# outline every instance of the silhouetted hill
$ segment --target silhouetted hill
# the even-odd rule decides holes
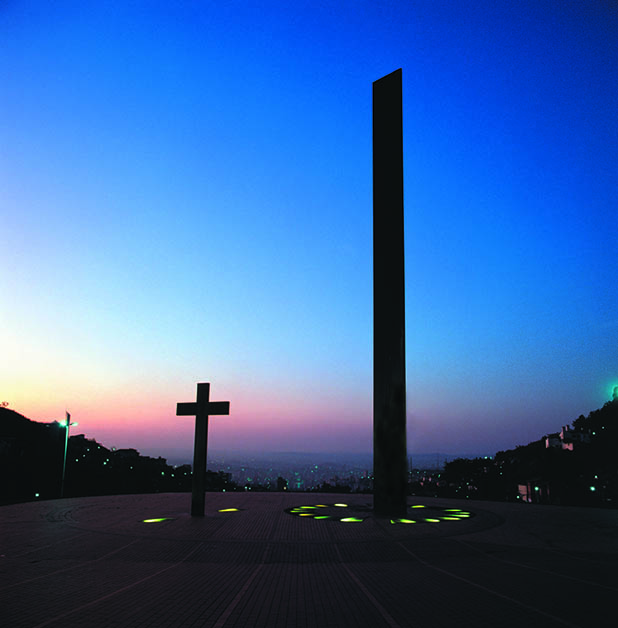
[[[68,440],[64,489],[64,497],[79,496],[158,492],[191,491],[192,475],[190,464],[176,467],[168,465],[166,459],[143,456],[135,449],[108,449],[93,439],[88,439],[82,434],[71,436]],[[0,407],[0,503],[10,503],[40,499],[56,498],[60,496],[65,443],[65,428],[55,421],[48,423],[34,421],[8,408]],[[229,474],[208,472],[206,485],[208,490],[236,490],[236,486],[230,479]]]
[[[33,421],[27,418],[21,414],[13,410],[6,407],[0,407],[0,437],[24,437],[30,434],[36,433],[43,428],[46,424]]]
[[[493,459],[459,459],[448,463],[439,481],[441,485],[435,487],[435,494],[542,503],[618,507],[618,458],[615,452],[618,435],[618,390],[614,390],[613,400],[606,402],[603,407],[573,421],[572,426],[564,425],[560,432],[546,435],[537,441],[509,450],[498,452]]]
[[[0,406],[0,504],[31,499],[55,497],[59,494],[64,440],[64,430],[57,422],[43,423],[33,421],[13,410]]]

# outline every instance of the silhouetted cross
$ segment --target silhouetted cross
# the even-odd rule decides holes
[[[177,404],[177,416],[196,416],[194,448],[191,516],[204,516],[205,504],[205,477],[207,465],[207,455],[208,421],[209,415],[229,415],[230,402],[226,401],[209,402],[210,383],[198,383],[196,402],[183,402]]]

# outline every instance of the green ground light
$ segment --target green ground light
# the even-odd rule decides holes
[[[336,503],[334,504],[303,505],[286,509],[285,512],[295,516],[320,520],[329,520],[345,522],[363,522],[364,518],[345,516],[341,517],[338,513],[331,512],[331,514],[326,514],[322,509],[342,510],[341,514],[345,514],[343,510],[349,507],[343,503]]]
[[[416,511],[414,519],[406,518],[396,518],[389,520],[393,524],[412,524],[453,522],[468,519],[474,515],[470,512],[455,508],[441,508],[431,507],[421,504],[409,505],[409,509]],[[345,515],[344,509],[350,508],[347,504],[337,503],[333,504],[302,505],[286,509],[287,514],[310,519],[329,520],[347,523],[352,522],[362,522],[370,517],[348,516],[340,516],[339,512]],[[331,509],[329,513],[319,509]]]
[[[158,523],[171,520],[173,519],[164,517],[162,518],[154,518],[142,520],[143,523]]]

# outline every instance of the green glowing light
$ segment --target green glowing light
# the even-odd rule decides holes
[[[228,508],[226,509],[221,509],[217,512],[237,512],[240,510],[236,508]]]
[[[171,519],[169,518],[154,518],[150,519],[146,519],[141,522],[145,523],[156,523],[166,521]]]
[[[410,508],[425,508],[430,511],[438,511],[433,514],[433,512],[425,512],[425,514],[432,516],[415,520],[407,518],[401,518],[391,519],[391,524],[439,523],[442,522],[463,520],[472,516],[472,513],[456,508],[438,508],[428,507],[422,504],[410,505]],[[316,519],[333,519],[343,522],[363,522],[367,517],[348,517],[340,518],[329,515],[318,515],[317,508],[327,508],[332,507],[347,508],[348,504],[341,503],[331,504],[305,505],[285,510],[289,513],[302,517],[310,517]]]

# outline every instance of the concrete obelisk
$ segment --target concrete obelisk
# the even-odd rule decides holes
[[[374,512],[378,515],[399,517],[406,515],[407,476],[405,342],[404,230],[403,205],[402,73],[399,69],[373,83],[373,236],[374,266],[374,406],[373,414],[374,480]]]

